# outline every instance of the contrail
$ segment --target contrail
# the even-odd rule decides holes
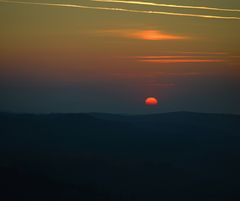
[[[219,8],[214,7],[200,6],[191,6],[168,4],[164,4],[149,2],[136,1],[132,1],[114,0],[93,0],[91,1],[98,2],[116,3],[132,4],[137,5],[146,5],[150,6],[165,7],[177,8],[192,9],[208,10],[217,11],[237,12],[240,12],[240,10],[239,9],[235,9]]]
[[[192,14],[182,13],[168,12],[160,11],[140,10],[134,10],[121,8],[109,7],[89,6],[81,5],[77,4],[73,4],[47,3],[28,2],[20,1],[14,1],[0,0],[0,3],[5,3],[20,4],[33,5],[50,6],[61,7],[78,8],[85,9],[100,10],[117,11],[126,12],[137,13],[150,14],[165,15],[176,16],[195,17],[199,18],[216,19],[235,20],[240,20],[240,17],[232,16],[224,16],[206,15]]]

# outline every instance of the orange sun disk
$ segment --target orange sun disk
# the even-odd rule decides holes
[[[158,100],[156,98],[152,97],[149,97],[145,100],[145,104],[148,105],[157,105],[158,104]]]

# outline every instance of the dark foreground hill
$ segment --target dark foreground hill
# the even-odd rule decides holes
[[[240,116],[236,115],[206,114],[180,112],[176,113],[131,116],[125,115],[97,114],[57,114],[41,115],[0,113],[0,201],[6,201],[18,200],[29,201],[136,201],[240,201]]]

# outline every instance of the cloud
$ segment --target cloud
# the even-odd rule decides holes
[[[238,55],[231,55],[231,53],[225,52],[195,52],[191,51],[187,52],[188,51],[182,51],[184,52],[178,51],[180,52],[163,52],[162,51],[160,55],[152,55],[132,56],[127,56],[122,58],[135,62],[159,64],[190,63],[216,63],[235,64],[239,64],[239,60],[240,56]]]
[[[185,51],[187,52],[175,52],[178,54],[193,55],[201,55],[199,56],[206,55],[204,56],[209,55],[227,55],[230,53],[226,52],[195,52],[187,51],[189,52]]]
[[[217,59],[148,59],[146,60],[137,60],[140,62],[157,63],[166,63],[164,64],[169,63],[220,63],[225,62],[225,60]]]
[[[108,35],[117,37],[121,37],[133,39],[146,40],[154,41],[161,40],[181,40],[188,39],[188,37],[172,34],[162,32],[158,30],[136,30],[126,29],[124,30],[108,30],[100,31],[99,33],[104,35]]]
[[[86,9],[97,10],[99,10],[118,11],[121,12],[140,13],[144,14],[161,15],[178,16],[193,17],[209,19],[213,19],[232,20],[240,20],[240,17],[234,16],[226,16],[208,15],[192,14],[176,12],[155,11],[149,10],[139,10],[129,9],[114,7],[106,7],[94,6],[90,6],[75,4],[71,4],[51,3],[46,3],[34,2],[16,1],[0,0],[0,3],[22,4],[28,5],[43,6],[65,7],[72,8]]]
[[[146,40],[179,40],[186,39],[186,37],[175,35],[164,33],[161,32],[157,30],[145,30],[141,31],[138,31],[130,33],[128,35],[129,38],[132,38]]]
[[[196,52],[179,52],[178,54],[170,55],[158,55],[138,56],[128,57],[131,59],[135,60],[139,62],[152,63],[165,63],[163,64],[170,63],[221,63],[226,62],[228,61],[228,57],[227,53],[219,52],[209,52],[203,53],[205,52],[200,53]]]
[[[163,83],[155,81],[151,81],[153,82],[147,82],[143,84],[144,86],[151,87],[165,88],[169,88],[176,87],[176,84],[174,83]]]
[[[182,56],[178,55],[177,56],[173,55],[165,55],[163,56],[137,56],[132,58],[134,58],[143,60],[147,59],[148,61],[148,59],[152,60],[165,59],[187,59],[191,58],[190,59],[194,57],[192,56],[187,56],[189,55],[184,56],[180,55]],[[197,56],[195,57],[200,57],[200,58],[203,56]]]
[[[111,76],[115,78],[113,79],[130,80],[155,80],[161,78],[181,78],[196,77],[209,75],[206,73],[194,71],[188,72],[184,71],[176,72],[167,72],[163,71],[157,72],[141,72],[137,71],[139,72],[128,72],[116,73],[112,73]]]
[[[183,5],[165,4],[149,2],[137,1],[132,1],[114,0],[93,0],[91,1],[98,2],[115,3],[133,4],[136,5],[144,5],[148,6],[165,7],[176,8],[191,9],[208,10],[217,11],[234,12],[240,12],[240,10],[238,9],[220,8],[204,6],[195,6]]]

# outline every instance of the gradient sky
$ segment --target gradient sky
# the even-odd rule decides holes
[[[4,1],[0,0],[0,110],[18,112],[93,112],[136,113],[184,111],[231,113],[240,113],[240,1],[232,0],[172,0],[120,1],[98,0],[99,1],[84,0]],[[159,99],[159,105],[153,107],[145,106],[144,101],[147,96],[153,96]]]

